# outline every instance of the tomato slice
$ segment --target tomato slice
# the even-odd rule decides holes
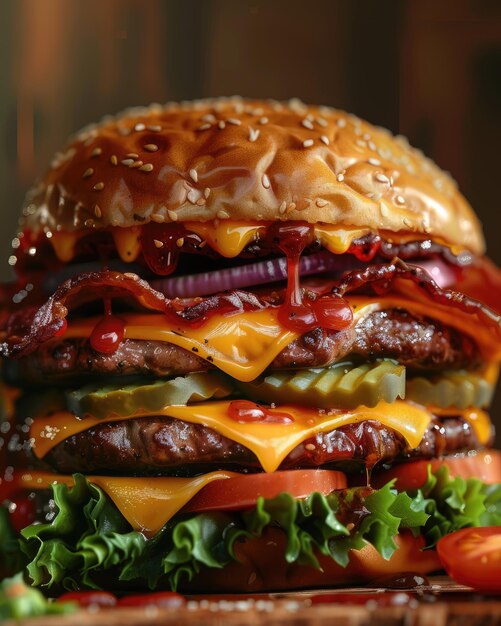
[[[466,479],[473,477],[490,484],[501,482],[501,453],[496,450],[484,450],[472,455],[451,456],[440,459],[426,459],[397,464],[387,470],[374,470],[371,477],[371,485],[376,488],[382,487],[393,478],[397,478],[396,488],[403,491],[417,488],[423,485],[427,479],[429,465],[435,470],[444,465],[448,468],[451,476],[459,476]]]
[[[272,498],[284,492],[291,494],[295,498],[300,499],[305,498],[313,492],[319,492],[326,495],[337,489],[343,489],[347,487],[346,475],[342,472],[327,470],[291,470],[269,473],[249,474],[213,482],[204,487],[186,506],[182,511],[187,512],[198,512],[218,510],[236,511],[252,508],[259,497]]]
[[[493,526],[494,527],[467,528],[454,532],[440,539],[437,545],[437,551],[444,568],[451,577],[457,582],[483,592],[496,593],[501,593],[501,526]]]
[[[147,594],[126,596],[122,598],[118,601],[118,606],[122,607],[126,606],[131,607],[136,607],[153,606],[174,609],[181,607],[186,603],[186,599],[180,594],[176,592],[156,592]]]

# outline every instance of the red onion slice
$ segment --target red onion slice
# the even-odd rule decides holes
[[[287,279],[287,260],[283,257],[276,259],[271,259],[236,267],[231,267],[220,270],[150,281],[151,286],[171,298],[177,297],[185,298],[215,294],[228,290],[283,281]],[[326,250],[315,254],[301,257],[299,265],[300,275],[305,276],[322,273],[333,272],[333,278],[340,276],[346,271],[364,265],[350,255],[334,255]]]
[[[287,280],[287,260],[283,258],[266,260],[241,266],[233,267],[191,275],[177,276],[150,281],[151,286],[171,298],[189,298],[214,294],[229,290],[283,281]],[[364,263],[356,260],[352,255],[335,255],[327,251],[324,251],[300,258],[299,269],[302,277],[329,273],[329,279],[339,279],[345,272],[362,267]],[[420,262],[409,263],[422,268],[430,275],[441,288],[448,287],[456,282],[455,270],[439,258]]]

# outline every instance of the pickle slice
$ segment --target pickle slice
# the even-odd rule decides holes
[[[254,400],[268,403],[305,405],[318,408],[334,408],[353,409],[362,404],[371,408],[381,401],[394,402],[398,397],[405,398],[405,367],[391,360],[382,360],[357,366],[351,363],[339,363],[327,368],[319,369],[308,369],[296,371],[281,371],[272,373],[249,383],[236,383],[245,395]]]
[[[218,399],[226,397],[234,391],[227,377],[217,372],[199,372],[176,378],[158,380],[148,384],[138,384],[119,387],[104,387],[88,386],[66,394],[67,408],[82,418],[88,413],[100,420],[112,415],[131,415],[139,411],[158,411],[169,405],[184,405],[213,398]]]
[[[441,408],[452,408],[465,409],[471,407],[483,408],[489,405],[492,399],[494,388],[487,380],[480,375],[465,371],[445,372],[433,378],[418,377],[407,379],[406,398],[420,404],[435,406]]]

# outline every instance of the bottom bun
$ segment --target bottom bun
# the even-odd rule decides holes
[[[329,556],[317,555],[322,570],[318,570],[310,565],[289,564],[285,560],[285,535],[280,529],[270,528],[261,536],[235,544],[235,555],[239,562],[232,562],[220,570],[202,568],[199,574],[189,583],[181,586],[181,591],[202,592],[252,593],[266,591],[280,591],[370,583],[382,578],[396,576],[409,572],[423,575],[442,569],[435,550],[422,550],[425,544],[423,537],[415,537],[408,531],[403,531],[395,540],[398,547],[390,559],[386,560],[369,544],[359,551],[351,550],[349,565],[345,569],[334,562]]]

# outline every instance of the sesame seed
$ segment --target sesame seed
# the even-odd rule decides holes
[[[370,150],[375,151],[377,150],[376,144],[371,140],[372,141],[368,141],[368,146]]]
[[[91,157],[94,158],[101,155],[102,153],[102,149],[98,147],[94,149],[91,154]]]
[[[337,126],[340,128],[345,128],[347,123],[345,118],[338,118],[336,121]]]
[[[165,244],[161,241],[156,239],[153,240],[155,247],[160,248],[162,248],[164,245]]]
[[[162,127],[159,125],[149,125],[148,127],[147,125],[147,130],[151,131],[152,132],[158,132],[162,130]]]
[[[405,204],[405,199],[402,195],[398,194],[395,198],[395,202],[398,204]]]
[[[156,152],[158,149],[158,145],[151,143],[144,145],[144,149],[150,152]]]
[[[358,139],[354,142],[360,147],[366,147],[366,143],[365,141],[361,139]]]
[[[263,125],[264,125],[268,124],[269,120],[267,117],[262,117],[259,119],[259,123]]]
[[[258,129],[249,128],[249,141],[254,142],[257,140],[260,134],[260,130]]]
[[[287,207],[287,203],[288,202],[284,201],[280,204],[279,211],[280,215],[281,214],[285,213]]]
[[[8,264],[11,266],[14,266],[17,262],[17,257],[15,255],[11,255],[8,260]]]
[[[388,207],[384,204],[381,204],[380,209],[381,215],[384,216],[384,217],[389,215],[389,211]]]
[[[134,163],[134,159],[130,158],[129,159],[125,159],[121,161],[122,164],[128,166],[132,165]]]
[[[167,212],[169,217],[171,220],[172,221],[177,221],[178,219],[178,215],[175,211],[171,210],[168,210]]]
[[[134,130],[138,132],[144,131],[146,128],[145,124],[143,123],[138,123],[134,126]]]
[[[372,157],[368,159],[368,163],[374,166],[379,166],[381,165],[381,161],[375,158]]]
[[[139,157],[140,156],[136,153],[131,152],[131,153],[126,154],[126,157],[134,159],[138,159]]]
[[[99,206],[96,204],[94,208],[94,213],[95,215],[99,220],[102,216],[102,212]]]
[[[315,445],[312,443],[309,443],[305,444],[305,449],[309,451],[312,451],[316,449]]]
[[[139,168],[143,165],[143,161],[139,160],[135,161],[128,167],[133,168]]]
[[[344,174],[341,173],[337,175],[337,180],[338,182],[342,182],[346,179],[345,178]]]
[[[147,172],[151,172],[154,168],[153,164],[149,163],[147,163],[145,164],[140,166],[139,169],[141,171]]]
[[[209,187],[206,187],[204,190],[204,196],[207,200],[209,198],[211,191]]]
[[[110,163],[115,166],[118,164],[118,160],[116,155],[112,155],[110,158]]]
[[[330,143],[329,139],[326,135],[322,135],[320,138],[320,141],[326,145],[329,145]]]
[[[162,214],[156,213],[152,213],[151,216],[151,220],[157,223],[163,223],[165,220],[164,216]]]
[[[220,219],[228,219],[230,216],[227,212],[223,210],[219,210],[217,213],[217,217]]]
[[[270,180],[267,174],[264,174],[262,177],[262,182],[263,186],[267,189],[269,189],[271,186]]]
[[[322,199],[317,199],[316,202],[316,206],[320,208],[324,207],[328,204],[326,200]]]
[[[184,239],[185,238],[181,237],[176,240],[176,244],[178,247],[182,247],[184,244]]]
[[[215,116],[214,115],[209,113],[210,114],[205,114],[205,115],[201,117],[201,121],[209,123],[216,123],[217,120]]]
[[[198,131],[202,131],[210,129],[213,126],[209,123],[206,123],[197,128]]]
[[[93,168],[89,168],[83,173],[82,178],[87,178],[93,175],[94,171]]]
[[[313,124],[309,119],[304,119],[301,121],[301,125],[306,128],[310,130],[312,130],[314,129],[314,125]]]
[[[325,119],[321,118],[317,118],[316,121],[321,127],[325,127],[324,128],[328,126],[328,122]]]
[[[384,174],[380,172],[379,172],[375,174],[375,180],[381,183],[390,183],[390,181],[388,177]]]
[[[190,190],[187,194],[187,198],[190,203],[195,204],[198,198],[197,191],[194,189],[190,189]]]
[[[204,206],[206,203],[206,202],[205,198],[202,197],[197,200],[196,205],[200,206]]]
[[[307,148],[313,146],[314,142],[314,140],[312,139],[306,139],[308,140],[304,140],[302,145],[303,145],[304,148]]]
[[[104,182],[98,182],[93,186],[93,190],[99,191],[103,189],[104,189]]]
[[[198,182],[198,173],[193,167],[191,170],[190,168],[189,174],[193,181],[196,183]]]
[[[226,125],[225,121],[221,120],[220,120],[217,125],[220,130],[221,130],[225,129]]]
[[[296,209],[296,204],[295,202],[291,202],[288,206],[288,211],[292,211]]]
[[[242,125],[241,124],[241,120],[234,118],[229,118],[227,121],[227,123],[238,126]]]

